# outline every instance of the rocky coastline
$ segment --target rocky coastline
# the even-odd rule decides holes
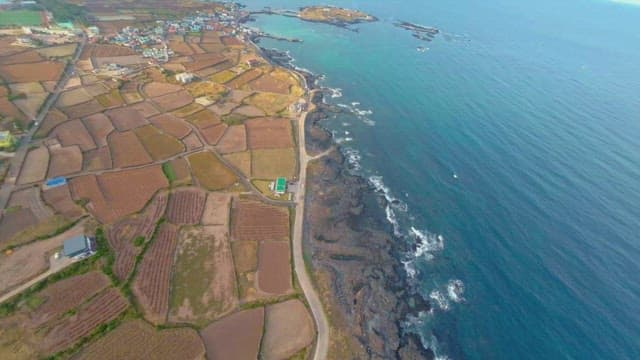
[[[410,290],[400,257],[407,249],[404,242],[392,237],[392,229],[385,219],[384,208],[384,199],[377,195],[366,180],[349,172],[344,158],[329,133],[320,124],[333,109],[322,102],[322,91],[315,91],[312,101],[316,108],[307,116],[306,127],[307,150],[312,156],[333,147],[328,155],[310,163],[308,170],[304,233],[304,248],[322,298],[331,321],[334,341],[329,353],[342,358],[395,359],[434,359],[433,353],[423,348],[419,338],[412,334],[402,332],[402,324],[408,314],[429,310],[430,304]]]

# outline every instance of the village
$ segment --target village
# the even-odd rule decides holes
[[[271,64],[251,41],[254,31],[242,24],[247,14],[237,4],[186,2],[167,6],[172,15],[154,13],[148,4],[129,10],[107,1],[87,1],[82,20],[56,19],[56,12],[43,10],[22,23],[4,23],[0,35],[0,249],[0,358],[86,358],[267,359],[310,358],[315,346],[317,329],[292,261],[293,226],[300,175],[300,122],[308,108],[305,81],[299,74]]]

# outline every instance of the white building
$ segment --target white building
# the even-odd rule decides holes
[[[175,79],[180,82],[184,84],[189,83],[194,80],[194,76],[192,73],[188,73],[184,72],[186,73],[180,73],[175,75]]]

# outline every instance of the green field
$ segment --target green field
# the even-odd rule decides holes
[[[42,21],[41,13],[39,11],[23,10],[11,10],[0,12],[0,26],[32,26],[41,25]]]

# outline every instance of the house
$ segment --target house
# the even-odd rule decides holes
[[[67,240],[63,243],[63,255],[70,258],[77,259],[82,259],[88,257],[96,253],[95,245],[94,241],[86,235],[80,235]]]
[[[180,82],[184,84],[189,83],[194,80],[194,75],[190,73],[184,72],[186,73],[180,73],[175,75],[175,79]]]

